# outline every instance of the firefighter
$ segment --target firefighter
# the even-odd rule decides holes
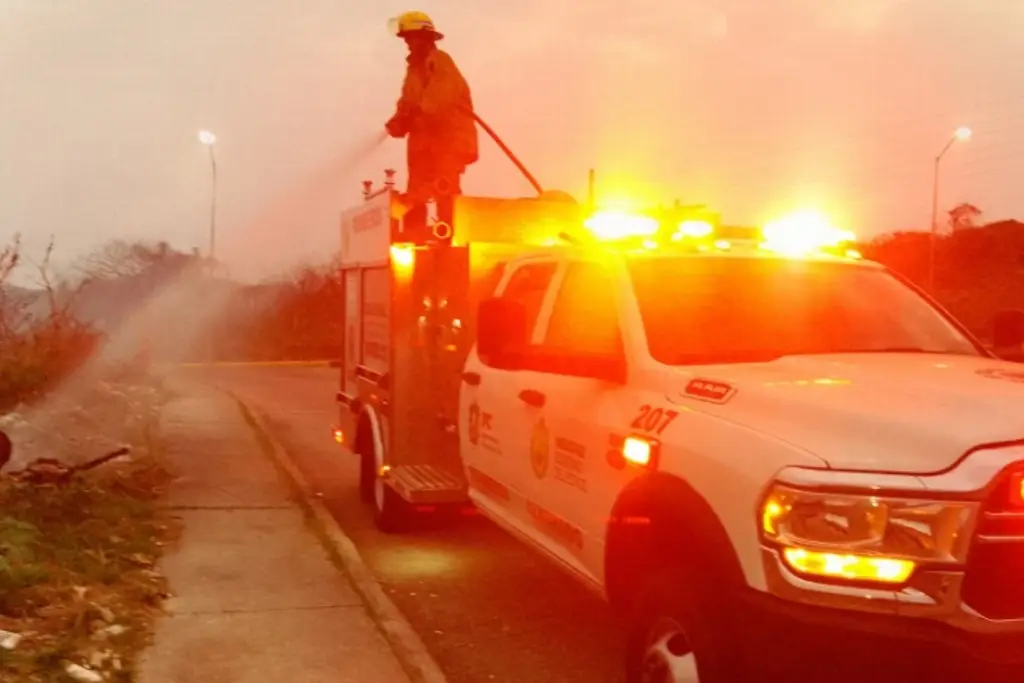
[[[389,135],[396,138],[407,137],[408,185],[399,210],[404,216],[404,225],[407,230],[417,230],[426,226],[426,204],[432,198],[436,203],[438,220],[451,226],[455,197],[461,193],[460,179],[467,166],[478,160],[478,141],[469,86],[449,54],[439,49],[436,44],[444,36],[438,32],[429,16],[422,12],[412,11],[398,16],[392,23],[395,35],[404,39],[408,47],[407,68],[401,94],[395,113],[385,126]]]

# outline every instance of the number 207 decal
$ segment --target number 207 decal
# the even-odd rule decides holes
[[[672,423],[679,413],[673,410],[666,410],[646,404],[639,407],[639,415],[631,422],[631,428],[637,430],[648,432],[659,435]]]

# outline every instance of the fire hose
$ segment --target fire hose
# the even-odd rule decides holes
[[[476,122],[493,140],[522,174],[539,195],[544,194],[544,189],[536,179],[501,139],[493,129],[475,112],[470,112]]]

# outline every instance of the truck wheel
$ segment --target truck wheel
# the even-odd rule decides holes
[[[371,449],[370,451],[365,451],[360,454],[359,491],[361,500],[365,503],[373,503],[375,499],[375,485],[378,478],[377,471]]]
[[[745,680],[734,672],[738,662],[732,639],[726,636],[721,610],[729,611],[727,607],[714,605],[708,598],[715,592],[711,586],[688,580],[684,571],[665,571],[653,577],[630,622],[627,644],[627,679],[629,683],[728,683]]]
[[[409,528],[413,512],[411,506],[392,488],[384,482],[379,476],[374,495],[374,520],[378,530],[389,534],[405,532]]]

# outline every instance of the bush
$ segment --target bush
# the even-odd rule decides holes
[[[20,403],[33,401],[58,384],[76,370],[95,351],[98,335],[90,327],[75,320],[70,312],[75,293],[68,288],[55,286],[49,269],[52,244],[47,248],[43,261],[37,266],[42,288],[34,290],[12,285],[11,280],[22,264],[20,240],[16,237],[13,243],[0,250],[0,411],[6,411]]]

